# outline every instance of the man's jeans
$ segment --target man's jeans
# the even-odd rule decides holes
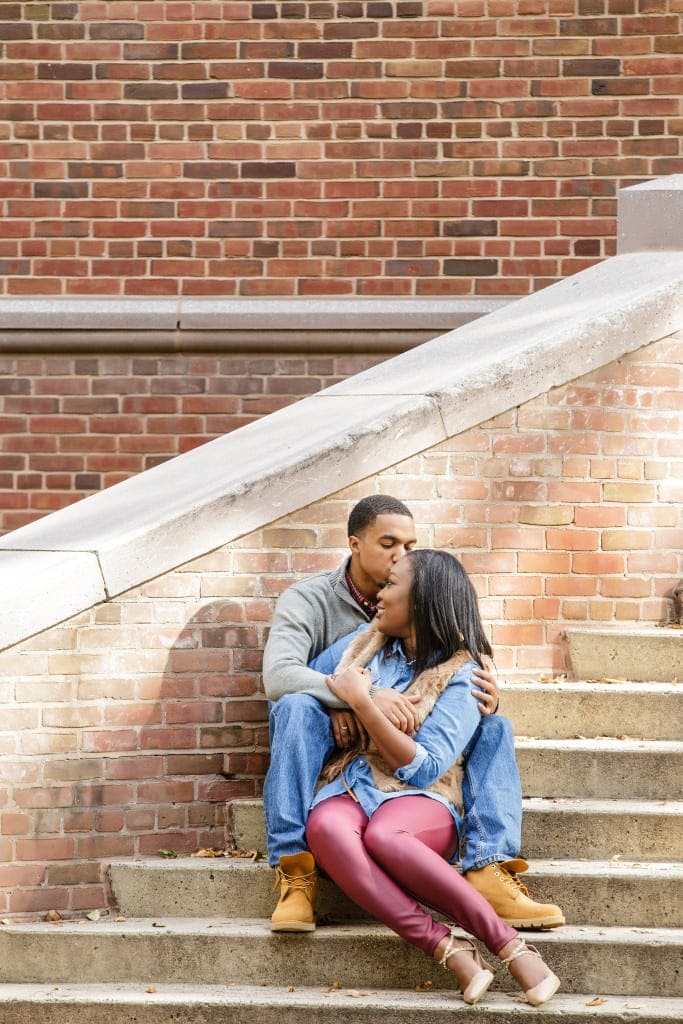
[[[325,762],[336,748],[328,712],[318,700],[306,694],[290,694],[269,705],[271,761],[264,785],[264,806],[266,821],[269,864],[274,867],[282,856],[300,853],[306,850],[305,825],[320,773]],[[463,871],[481,868],[490,863],[509,861],[519,855],[521,839],[521,789],[515,756],[512,727],[506,718],[496,716],[485,716],[465,751],[466,760],[463,787],[464,817],[461,839],[462,863]]]

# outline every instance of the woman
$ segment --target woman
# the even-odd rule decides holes
[[[494,979],[471,941],[456,938],[454,931],[436,920],[417,903],[419,899],[479,938],[508,968],[533,1006],[543,1004],[556,992],[560,982],[533,947],[528,947],[515,930],[499,919],[488,903],[448,862],[457,858],[461,771],[458,762],[477,730],[481,717],[471,693],[471,673],[483,653],[492,654],[479,617],[476,594],[462,566],[452,555],[434,550],[412,551],[397,563],[379,596],[375,622],[338,641],[315,659],[311,667],[328,674],[328,687],[353,710],[365,734],[363,744],[328,763],[307,823],[307,843],[320,867],[357,903],[404,938],[434,957],[456,977],[467,1003],[477,1003]],[[414,737],[395,726],[373,703],[377,687],[393,687],[397,722],[409,704],[417,709],[420,726]]]

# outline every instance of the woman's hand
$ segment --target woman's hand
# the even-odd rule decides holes
[[[342,701],[355,711],[359,705],[370,700],[369,692],[371,683],[371,672],[365,668],[361,669],[351,666],[340,673],[326,677],[328,688]]]
[[[473,673],[473,681],[476,687],[471,692],[477,698],[479,711],[484,715],[494,714],[497,710],[499,699],[499,688],[496,677],[492,669],[480,669],[478,666]]]

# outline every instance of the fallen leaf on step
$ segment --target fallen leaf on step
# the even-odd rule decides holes
[[[291,985],[287,987],[287,991],[289,992],[293,992],[295,991],[295,987]]]
[[[337,991],[341,989],[341,985],[339,981],[335,981],[325,989],[325,992]]]
[[[623,740],[628,740],[631,738],[627,735],[619,735],[617,738],[620,740],[625,741]]]
[[[599,1006],[605,1004],[608,1000],[598,997],[597,997],[592,1000],[585,1003],[586,1006],[593,1007]]]
[[[426,980],[426,981],[416,984],[415,992],[422,992],[429,991],[433,988],[433,984],[430,980]]]
[[[202,848],[189,855],[193,858],[219,858],[225,857],[225,850],[209,848]]]
[[[95,909],[85,915],[88,920],[95,922],[100,920],[101,913],[99,909]]]
[[[118,923],[124,922],[127,920],[127,916],[119,916],[114,919]]]
[[[626,678],[616,677],[604,677],[599,680],[599,682],[609,684],[617,684],[627,682]]]
[[[164,928],[167,926],[163,923],[157,922],[153,922],[151,927],[158,928]]]
[[[63,919],[57,910],[51,909],[45,914],[44,921],[54,923],[61,922]]]
[[[233,858],[240,858],[249,859],[253,862],[257,861],[261,855],[258,849],[254,849],[246,851],[241,849],[236,850],[227,851],[227,856]]]
[[[17,919],[3,918],[5,919],[0,920],[0,924],[5,925],[11,925],[20,924],[21,922]]]
[[[156,988],[149,986],[151,987],[146,988],[145,992],[149,994],[153,994],[157,992]]]
[[[346,993],[350,996],[355,998],[364,997],[370,996],[374,994],[373,992],[369,991],[362,991],[351,989]]]
[[[157,850],[158,855],[162,857],[170,859],[177,858],[179,855],[177,851],[163,848]]]

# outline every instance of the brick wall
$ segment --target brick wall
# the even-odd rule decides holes
[[[474,579],[502,677],[540,678],[566,669],[561,633],[571,623],[656,622],[668,616],[667,592],[683,573],[683,462],[681,458],[683,335],[656,343],[421,454],[0,654],[0,911],[14,914],[54,907],[66,911],[90,909],[107,901],[100,863],[116,855],[153,854],[160,848],[190,851],[201,846],[222,845],[225,799],[259,794],[267,758],[266,706],[260,678],[261,652],[275,597],[297,577],[337,565],[345,548],[345,518],[354,500],[380,488],[406,500],[415,512],[419,541],[458,552]]]
[[[0,289],[7,294],[204,295],[519,295],[583,268],[614,251],[616,188],[645,178],[683,171],[681,8],[679,0],[344,0],[122,2],[76,1],[0,4],[0,215]]]
[[[212,356],[0,356],[0,533],[8,532],[51,512],[317,391],[378,361],[381,357],[341,356],[222,357]]]

